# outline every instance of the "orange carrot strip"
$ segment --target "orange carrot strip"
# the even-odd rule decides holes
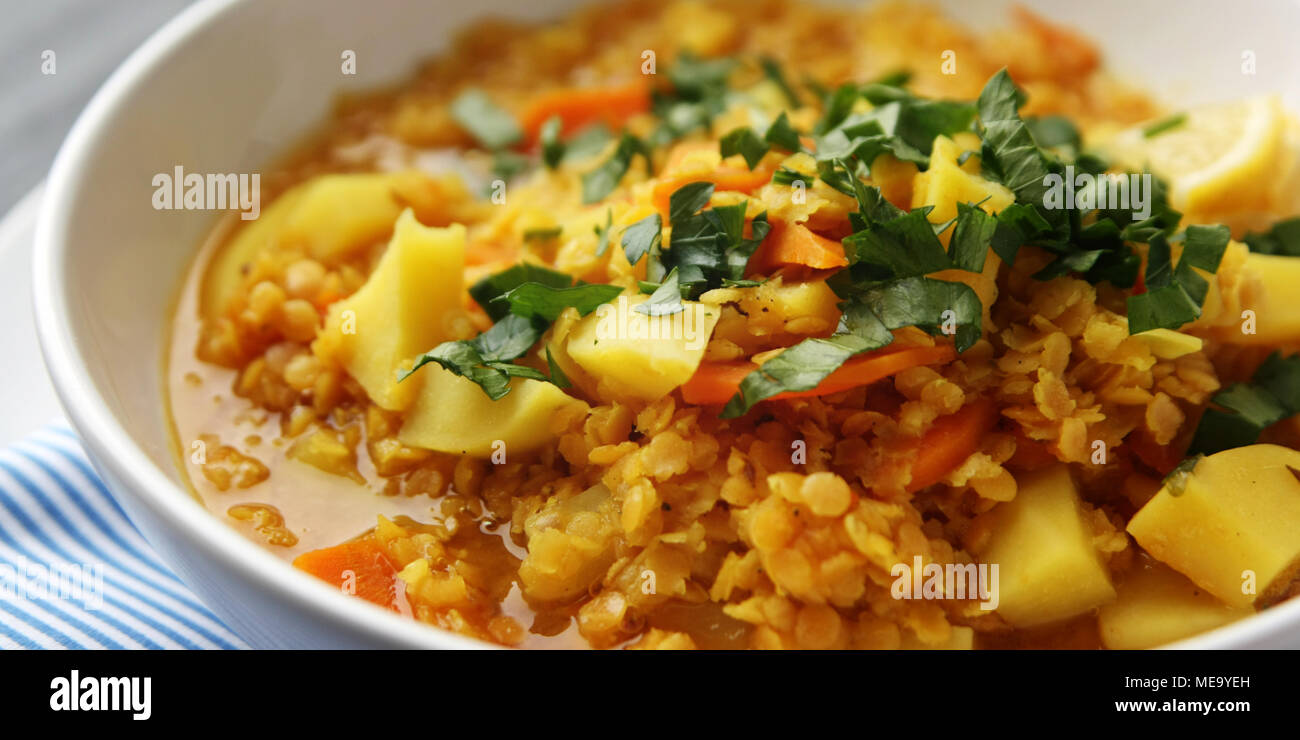
[[[682,172],[682,162],[693,152],[708,149],[716,149],[718,145],[714,142],[701,142],[692,141],[679,143],[670,151],[659,181],[654,188],[652,195],[655,205],[663,214],[667,214],[672,193],[685,185],[694,182],[712,182],[718,191],[734,191],[749,194],[770,181],[777,168],[777,163],[768,158],[761,162],[752,170],[725,164],[712,171],[702,172]]]
[[[842,244],[837,241],[818,235],[801,224],[773,220],[771,224],[771,230],[749,261],[748,270],[758,274],[770,274],[788,266],[800,266],[817,270],[842,268],[848,264]]]
[[[336,587],[355,586],[354,595],[391,610],[398,611],[399,583],[397,568],[380,546],[371,538],[364,538],[334,546],[303,553],[292,562],[294,566]]]
[[[906,491],[913,492],[936,483],[978,449],[982,439],[995,426],[999,414],[995,403],[988,399],[981,399],[971,403],[954,413],[937,419],[919,441],[912,467],[912,479]]]
[[[955,358],[955,350],[949,344],[923,347],[886,348],[851,358],[828,376],[815,388],[804,391],[788,391],[775,395],[770,400],[786,399],[826,395],[874,383],[910,367],[947,362]],[[750,362],[702,363],[694,375],[681,388],[684,401],[696,405],[726,404],[739,390],[741,381],[759,366]]]
[[[547,91],[531,99],[521,114],[521,127],[529,144],[538,141],[542,125],[553,116],[558,115],[562,121],[562,133],[569,134],[600,121],[612,129],[619,130],[630,117],[649,110],[650,100],[649,89],[643,77],[639,76],[627,82],[605,86],[564,88]]]

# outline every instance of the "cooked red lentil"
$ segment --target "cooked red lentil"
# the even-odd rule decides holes
[[[472,28],[399,91],[343,100],[329,128],[263,178],[267,202],[256,222],[227,222],[209,239],[186,286],[172,335],[170,400],[178,442],[200,498],[242,532],[348,593],[438,627],[504,645],[533,647],[780,648],[1152,647],[1221,626],[1294,594],[1300,553],[1299,314],[1285,303],[1300,270],[1296,170],[1300,127],[1270,97],[1170,114],[1104,72],[1091,42],[1024,11],[1008,30],[980,37],[913,3],[844,10],[770,0],[699,3],[630,0],[536,27],[495,21]]]

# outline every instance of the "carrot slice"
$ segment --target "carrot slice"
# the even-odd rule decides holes
[[[801,224],[772,221],[770,232],[751,258],[748,269],[758,274],[770,274],[785,267],[800,266],[817,270],[841,268],[849,264],[841,243],[816,234]]]
[[[686,185],[695,182],[712,182],[718,191],[732,191],[750,194],[770,181],[777,168],[777,163],[767,158],[751,170],[743,166],[723,165],[711,171],[700,172],[682,171],[681,163],[692,153],[706,149],[717,149],[717,144],[713,142],[684,142],[675,146],[669,155],[659,182],[655,186],[652,193],[653,202],[664,215],[668,213],[672,193]]]
[[[775,395],[770,400],[788,399],[826,395],[873,383],[914,366],[934,364],[951,361],[957,355],[951,345],[890,347],[853,357],[825,378],[815,388],[804,391],[788,391]],[[689,380],[681,387],[683,400],[696,405],[725,404],[737,393],[744,378],[760,366],[750,362],[729,362],[725,363],[703,363]]]
[[[991,431],[998,419],[998,410],[995,403],[988,399],[980,399],[969,404],[954,413],[937,419],[919,441],[912,467],[912,479],[906,490],[912,492],[925,488],[938,482],[979,448],[982,438]]]
[[[298,556],[293,562],[294,566],[359,597],[383,607],[400,612],[398,600],[404,594],[396,566],[373,538],[363,538],[331,547],[310,551]]]
[[[649,89],[643,77],[639,76],[626,82],[607,86],[564,88],[547,91],[530,100],[521,115],[521,127],[530,145],[539,139],[542,125],[553,116],[560,116],[562,123],[561,133],[569,134],[600,121],[612,129],[619,130],[630,117],[649,110],[650,102]]]

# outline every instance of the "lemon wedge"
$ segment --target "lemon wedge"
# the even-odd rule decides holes
[[[1158,120],[1120,131],[1103,148],[1116,164],[1133,171],[1148,169],[1168,182],[1171,205],[1184,212],[1188,223],[1241,220],[1235,217],[1267,211],[1273,206],[1281,181],[1288,178],[1297,155],[1293,137],[1288,136],[1288,118],[1276,97],[1270,96],[1195,108],[1163,125]]]

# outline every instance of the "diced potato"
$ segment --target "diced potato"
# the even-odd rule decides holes
[[[776,303],[775,310],[788,322],[811,318],[820,319],[833,329],[838,324],[841,312],[838,307],[839,299],[824,280],[810,280],[812,281],[783,283],[774,287]]]
[[[1269,444],[1258,444],[1226,450],[1200,460],[1191,473],[1175,476],[1130,520],[1127,530],[1151,556],[1172,567],[1229,605],[1241,607],[1268,602],[1288,586],[1300,569],[1300,484],[1294,471],[1300,471],[1300,451]]]
[[[390,245],[365,284],[352,297],[333,303],[313,347],[318,356],[335,358],[366,391],[373,402],[387,410],[404,410],[413,402],[420,388],[420,374],[398,383],[397,370],[409,366],[414,356],[452,338],[450,327],[463,313],[461,299],[465,244],[465,227],[429,228],[420,224],[409,209],[398,219]]]
[[[407,172],[368,174],[335,174],[319,176],[305,183],[297,205],[287,217],[279,233],[280,242],[287,246],[301,245],[309,256],[325,264],[334,264],[363,248],[387,237],[404,207],[395,194],[399,189],[412,186],[412,181],[427,179],[421,173]]]
[[[974,630],[966,626],[953,626],[948,641],[937,645],[924,642],[919,639],[909,630],[903,630],[900,648],[907,650],[974,650]]]
[[[1087,612],[1116,598],[1109,575],[1092,542],[1092,534],[1084,520],[1078,491],[1066,466],[1061,464],[1027,474],[1020,481],[1016,499],[999,505],[994,511],[993,533],[987,547],[981,554],[981,561],[998,567],[998,613],[1014,627],[1029,627],[1061,620]]]
[[[282,227],[297,204],[303,192],[301,187],[290,190],[279,197],[268,207],[262,211],[258,219],[243,225],[233,238],[216,252],[203,275],[203,281],[200,291],[200,305],[203,316],[210,319],[217,317],[226,311],[232,298],[240,291],[245,279],[244,266],[252,263],[260,252],[273,243]]]
[[[1229,265],[1233,250],[1245,253],[1245,248],[1233,242],[1220,268],[1217,279],[1211,279],[1202,318],[1193,324],[1193,329],[1204,328],[1220,341],[1233,344],[1274,346],[1300,340],[1300,312],[1293,308],[1295,286],[1300,285],[1300,259],[1294,257],[1248,253],[1238,260],[1242,263],[1238,270]],[[1241,314],[1247,310],[1253,312],[1254,321],[1248,323]]]
[[[1161,359],[1175,359],[1201,350],[1204,342],[1199,338],[1180,332],[1161,328],[1147,331],[1135,335],[1145,342],[1153,355]]]
[[[957,203],[982,203],[981,208],[988,213],[998,212],[1015,202],[1014,194],[1004,186],[987,180],[958,166],[957,161],[963,150],[950,137],[938,136],[934,142],[929,169],[915,176],[913,187],[912,208],[934,206],[927,219],[932,223],[943,223],[957,217]]]
[[[481,457],[491,457],[496,443],[504,444],[505,455],[532,451],[552,438],[552,418],[565,409],[586,409],[586,404],[568,395],[551,383],[529,379],[514,379],[509,394],[494,402],[478,385],[431,363],[417,372],[425,377],[424,387],[408,413],[398,437],[403,444],[437,451]]]
[[[1117,600],[1100,608],[1099,627],[1103,644],[1110,649],[1145,649],[1157,647],[1219,627],[1253,613],[1252,609],[1228,606],[1180,574],[1157,562],[1147,561],[1134,568],[1117,586]]]
[[[694,373],[702,359],[711,334],[721,315],[719,308],[685,300],[686,310],[673,315],[651,317],[635,311],[634,307],[648,300],[648,296],[638,295],[630,298],[622,296],[580,320],[569,333],[566,350],[573,361],[596,380],[599,396],[610,399],[631,398],[651,400],[662,397],[687,381]]]

